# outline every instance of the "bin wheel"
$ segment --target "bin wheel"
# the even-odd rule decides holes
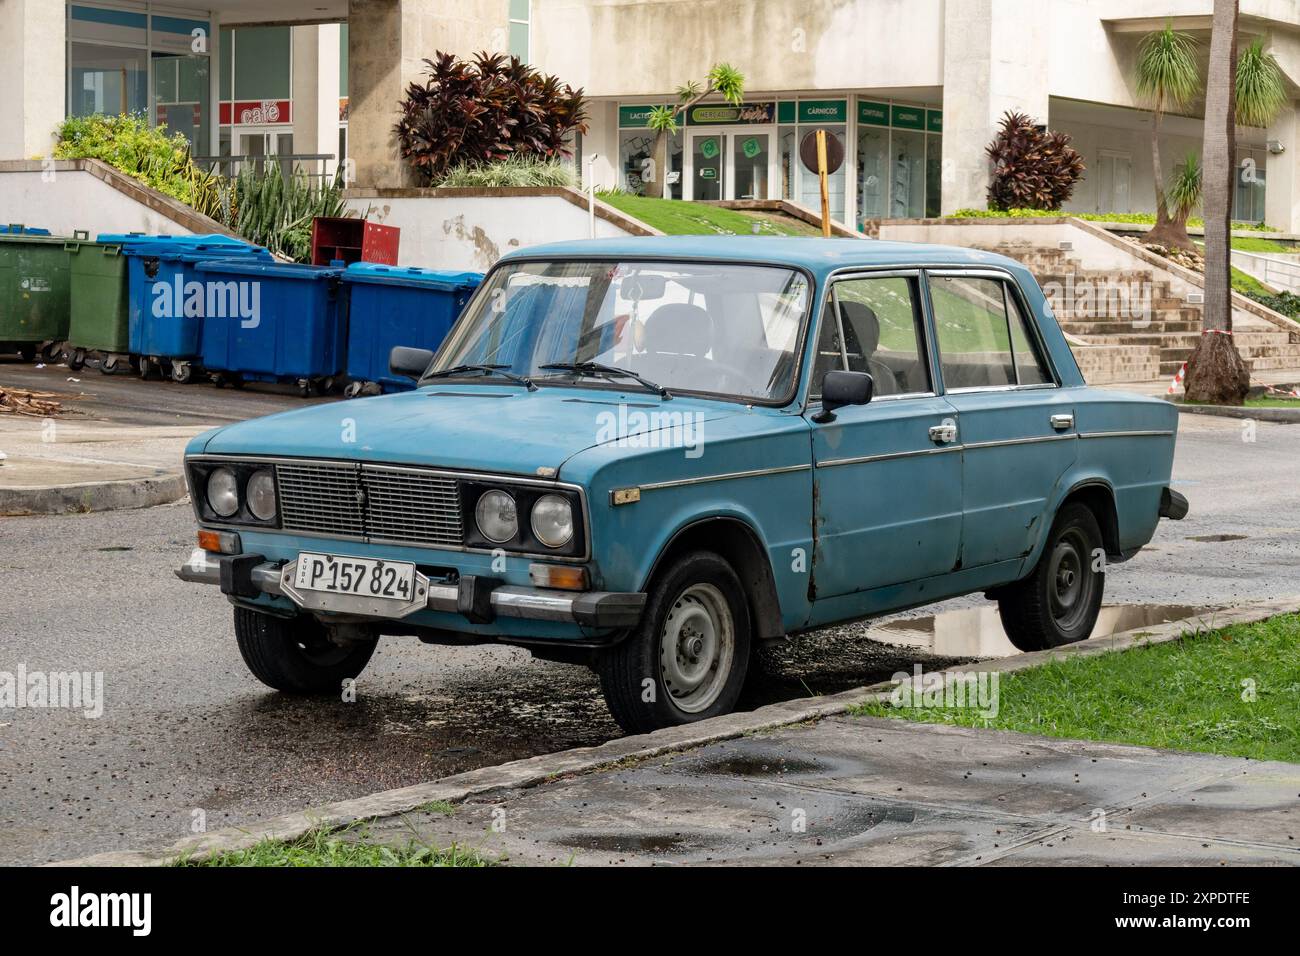
[[[314,390],[313,383],[308,379],[300,379],[297,384],[300,396],[305,398],[313,395]]]
[[[35,346],[20,346],[17,351],[21,361],[29,363],[34,361],[37,351]]]
[[[173,381],[179,384],[189,384],[193,379],[194,371],[191,362],[173,362],[171,369],[171,377]]]
[[[104,374],[113,374],[120,368],[119,358],[115,355],[106,355],[101,359],[100,366],[100,371]]]
[[[156,370],[157,363],[153,358],[142,355],[138,359],[138,369],[141,378],[147,380],[153,376]]]
[[[79,371],[84,367],[85,361],[85,353],[83,349],[73,349],[64,353],[66,363],[69,369],[73,371]]]
[[[354,381],[347,384],[342,391],[345,398],[350,399],[358,397],[361,393],[364,383],[358,381]]]
[[[50,342],[46,342],[37,350],[37,355],[40,361],[46,364],[55,364],[60,360],[63,353],[63,349],[61,343]]]
[[[319,382],[319,393],[325,395],[332,393],[335,389],[336,385],[335,377],[329,376]]]

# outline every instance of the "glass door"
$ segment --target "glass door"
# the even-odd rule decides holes
[[[730,199],[767,199],[769,190],[769,166],[771,158],[768,133],[738,131],[730,133],[733,170]]]
[[[694,200],[719,200],[725,197],[725,170],[726,162],[725,143],[726,135],[722,133],[713,133],[703,134],[692,134],[690,147],[692,166],[690,179],[691,193],[690,198]]]

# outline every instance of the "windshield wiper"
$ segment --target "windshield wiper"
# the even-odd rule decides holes
[[[656,393],[665,400],[669,400],[673,397],[668,389],[643,377],[632,371],[591,361],[577,363],[551,363],[540,366],[544,370],[555,370],[570,371],[578,374],[602,377],[620,377],[633,379],[648,390]]]
[[[497,375],[524,386],[530,391],[537,391],[537,386],[528,378],[509,371],[510,366],[502,364],[462,364],[427,374],[424,378],[430,379],[473,372],[479,373],[485,376]]]

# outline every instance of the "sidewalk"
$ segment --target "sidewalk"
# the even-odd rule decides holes
[[[747,865],[1196,865],[1241,864],[1300,865],[1300,766],[883,719],[843,716],[712,745],[620,769],[469,799],[448,815],[418,811],[377,821],[368,827],[367,840],[404,846],[412,839],[440,847],[459,845],[514,864],[648,865],[741,863]]]
[[[0,452],[6,456],[0,463],[0,515],[67,513],[147,506],[176,501],[186,493],[181,467],[183,449],[190,438],[206,429],[201,426],[127,426],[103,422],[7,416],[0,417]]]

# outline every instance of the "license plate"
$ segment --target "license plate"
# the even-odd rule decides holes
[[[387,599],[403,603],[411,601],[415,581],[416,565],[408,562],[337,556],[323,553],[300,552],[296,566],[294,584],[297,589],[378,599]]]

